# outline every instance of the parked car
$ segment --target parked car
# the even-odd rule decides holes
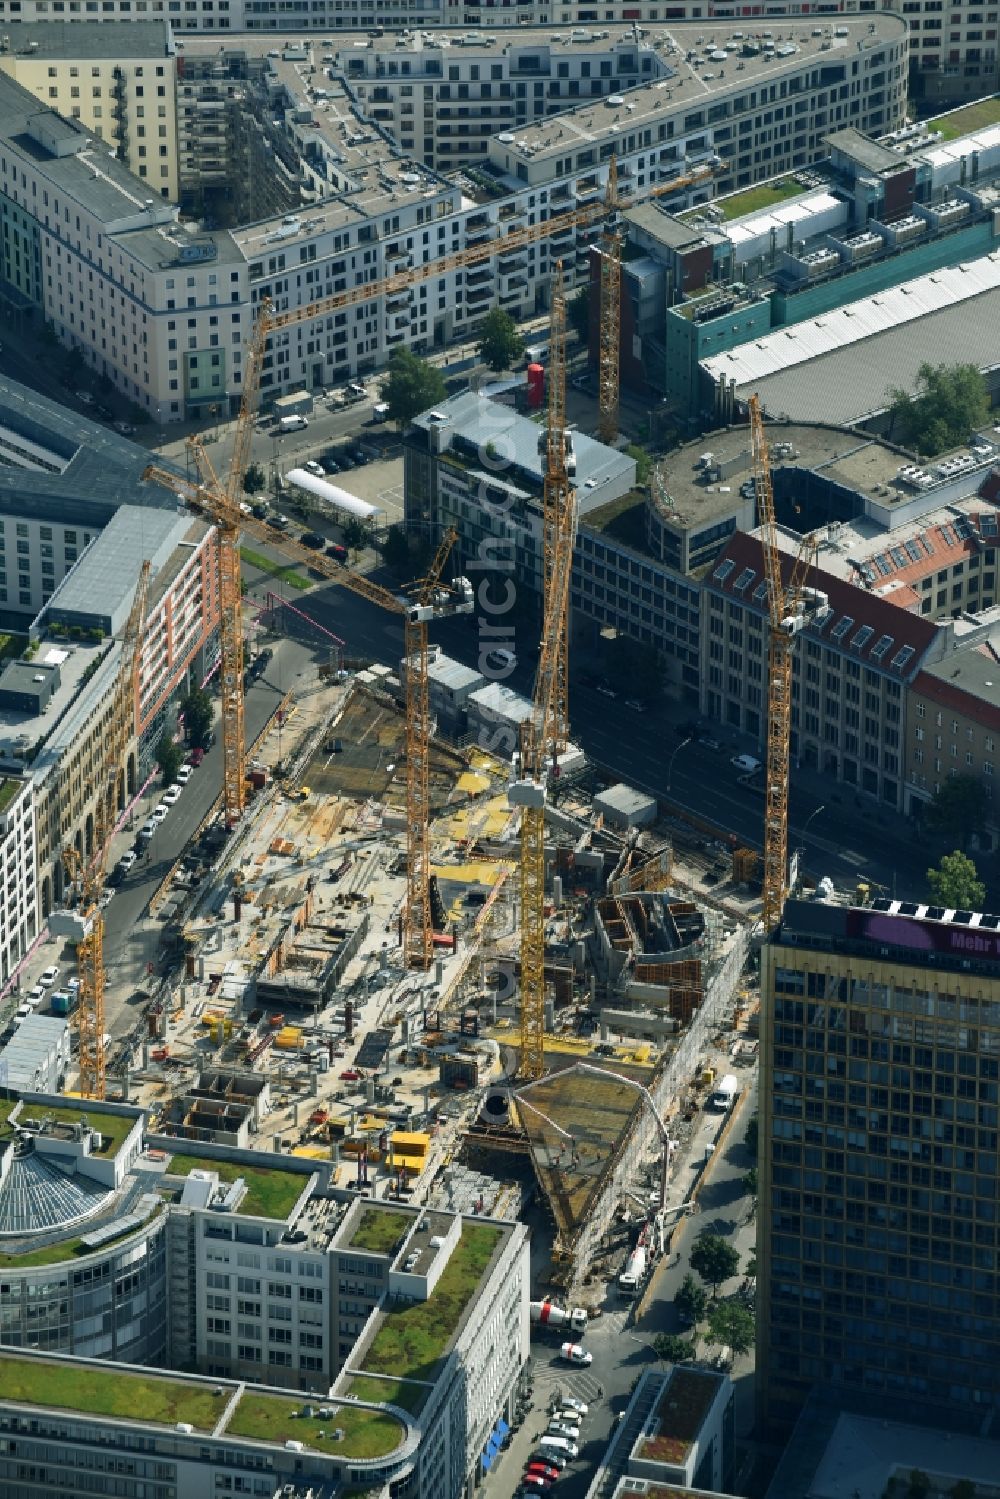
[[[77,390],[75,393],[78,400],[86,406],[91,407],[95,406],[95,398],[90,392],[83,390]]]
[[[645,703],[638,699],[634,698],[625,699],[625,706],[635,713],[643,714],[647,711]]]
[[[302,534],[301,541],[302,545],[312,550],[319,550],[323,548],[325,544],[325,538],[317,532],[308,531]]]
[[[283,532],[289,528],[290,524],[288,517],[282,514],[277,514],[269,517],[267,523],[271,529]]]
[[[543,1460],[534,1456],[529,1460],[525,1471],[529,1472],[534,1471],[550,1478],[554,1481],[560,1477],[560,1469],[554,1466],[551,1462]]]
[[[342,1071],[340,1075],[340,1079],[346,1081],[359,1081],[362,1075],[357,1069],[349,1068]]]
[[[575,1412],[580,1416],[584,1416],[588,1414],[589,1409],[588,1404],[572,1396],[562,1396],[556,1404],[563,1408],[571,1410]]]
[[[320,478],[326,477],[326,472],[322,465],[314,460],[307,460],[303,465],[304,470],[311,475]]]
[[[570,1342],[561,1344],[560,1357],[573,1364],[588,1366],[593,1363],[593,1355],[579,1344]]]
[[[179,767],[176,776],[177,783],[182,786],[186,785],[192,773],[192,767],[188,764],[184,764]]]
[[[123,869],[126,874],[130,872],[137,861],[137,857],[133,850],[128,850],[119,861],[119,867]],[[74,982],[71,979],[70,984]]]
[[[196,768],[200,766],[204,758],[205,752],[199,745],[191,749],[189,758],[189,762],[192,768]]]
[[[616,699],[618,695],[616,690],[606,681],[602,681],[597,684],[596,690],[599,694],[612,699]]]
[[[547,1428],[548,1434],[565,1438],[572,1441],[578,1440],[580,1433],[580,1427],[577,1425],[570,1425],[562,1422],[554,1421],[550,1421]]]
[[[39,978],[39,983],[43,989],[48,989],[54,985],[59,975],[60,969],[57,965],[49,965],[42,973]]]
[[[748,754],[739,754],[731,758],[731,765],[746,774],[753,774],[762,768],[762,762],[756,758]]]
[[[522,1483],[533,1491],[542,1492],[546,1492],[553,1487],[553,1480],[536,1473],[527,1472],[523,1475]]]
[[[113,888],[105,888],[101,895],[98,903],[101,910],[105,910],[111,903],[114,898],[115,892]]]
[[[266,520],[269,513],[269,508],[267,504],[262,502],[258,502],[253,504],[251,508],[253,516],[260,520]]]
[[[161,801],[151,814],[151,821],[157,826],[161,824],[169,814],[170,809],[168,805]]]
[[[346,562],[348,555],[347,549],[343,545],[336,543],[329,543],[325,549],[325,554],[330,557],[342,562]]]
[[[116,420],[113,424],[115,430],[121,434],[128,436],[134,434],[136,429],[132,424],[122,420]]]
[[[167,789],[163,795],[163,802],[169,806],[173,806],[179,800],[183,790],[182,785],[175,781]]]
[[[141,828],[138,836],[140,841],[145,842],[151,840],[159,824],[151,818]]]

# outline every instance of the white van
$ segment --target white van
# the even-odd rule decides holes
[[[739,1084],[735,1075],[727,1074],[721,1080],[711,1094],[709,1100],[709,1108],[718,1112],[727,1112],[732,1106],[739,1094]]]
[[[380,402],[373,405],[373,422],[380,423],[387,421],[389,417],[390,411],[388,403]]]
[[[570,1460],[579,1457],[579,1448],[577,1444],[566,1438],[548,1434],[544,1434],[538,1440],[537,1445],[540,1450],[549,1449],[560,1453]]]
[[[279,419],[278,427],[279,433],[286,433],[304,429],[308,427],[308,420],[304,415],[298,414],[283,416]]]

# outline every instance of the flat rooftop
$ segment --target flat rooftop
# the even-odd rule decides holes
[[[424,1301],[390,1305],[376,1313],[372,1339],[358,1362],[349,1364],[350,1379],[344,1392],[364,1400],[384,1400],[417,1412],[428,1395],[442,1358],[448,1353],[468,1319],[476,1314],[478,1299],[498,1256],[516,1226],[508,1223],[464,1221],[460,1237],[430,1296]]]
[[[635,1448],[635,1457],[679,1466],[684,1463],[719,1392],[723,1376],[704,1370],[687,1369],[675,1366],[668,1383],[661,1395],[652,1418],[650,1435],[640,1439]]]
[[[3,29],[3,54],[28,60],[61,59],[102,59],[170,57],[174,51],[169,41],[169,28],[165,21],[112,21],[100,25],[79,27],[77,23],[34,21],[30,23],[5,22]]]
[[[995,647],[987,644],[952,651],[943,661],[927,667],[917,676],[913,689],[918,692],[930,685],[936,699],[946,701],[953,692],[952,703],[961,708],[961,695],[971,696],[981,703],[993,728],[1000,727],[1000,661]]]
[[[141,1426],[190,1426],[202,1436],[245,1440],[284,1447],[288,1440],[302,1442],[307,1450],[347,1459],[370,1460],[387,1456],[402,1446],[410,1434],[403,1422],[389,1412],[325,1401],[312,1417],[302,1416],[304,1399],[264,1388],[122,1366],[111,1368],[98,1366],[94,1361],[6,1355],[0,1358],[0,1404],[66,1411]]]
[[[184,1178],[194,1170],[217,1173],[221,1183],[230,1184],[242,1178],[246,1183],[247,1192],[235,1210],[237,1214],[285,1221],[309,1184],[310,1172],[279,1166],[277,1159],[266,1167],[186,1152],[171,1156],[164,1175]]]
[[[602,142],[612,130],[631,129],[695,106],[709,105],[719,95],[747,90],[757,84],[781,78],[791,66],[821,60],[824,66],[854,59],[859,52],[905,36],[906,28],[902,18],[883,12],[872,12],[860,17],[836,15],[836,26],[826,19],[812,26],[786,18],[775,18],[775,27],[794,28],[792,42],[778,45],[795,49],[784,56],[742,53],[743,39],[730,21],[716,23],[699,21],[655,29],[655,44],[669,66],[671,76],[616,96],[580,105],[575,109],[516,130],[514,142],[504,148],[513,159],[527,161]],[[739,75],[734,71],[737,60],[745,65]],[[698,56],[699,66],[688,60],[688,53]],[[650,30],[640,26],[641,37]],[[725,58],[713,55],[725,50]]]
[[[41,715],[9,709],[0,709],[0,748],[6,746],[9,754],[15,741],[25,738],[30,746],[40,740],[47,741],[59,735],[63,719],[79,695],[85,692],[91,681],[83,681],[95,665],[106,661],[109,667],[116,660],[120,649],[119,643],[106,640],[99,643],[89,643],[81,641],[63,642],[44,640],[30,663],[33,670],[50,665],[58,665],[61,683]]]
[[[102,615],[113,619],[130,608],[144,560],[150,560],[153,579],[159,579],[160,592],[173,580],[165,567],[192,526],[191,516],[173,511],[126,505],[119,509],[53,593],[48,608],[61,614]]]

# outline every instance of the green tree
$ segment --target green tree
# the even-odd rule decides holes
[[[663,1332],[656,1335],[652,1341],[653,1351],[661,1361],[677,1364],[690,1359],[694,1356],[694,1344],[678,1335]]]
[[[744,1144],[747,1149],[756,1159],[758,1152],[759,1117],[755,1112],[748,1122],[744,1138]]]
[[[948,909],[961,910],[981,910],[985,903],[985,886],[978,878],[976,866],[962,851],[956,850],[951,854],[943,856],[938,867],[927,869],[927,877],[935,903]]]
[[[401,345],[395,350],[389,362],[387,375],[380,384],[380,398],[389,406],[389,416],[401,432],[417,415],[445,399],[446,391],[444,379],[439,370]]]
[[[739,1256],[735,1248],[724,1239],[718,1236],[707,1234],[697,1240],[690,1254],[690,1262],[693,1269],[705,1283],[711,1286],[713,1299],[717,1294],[719,1285],[736,1274],[739,1267]]]
[[[243,489],[249,496],[262,492],[266,486],[266,476],[262,467],[256,463],[252,463],[245,471],[243,479]]]
[[[169,784],[175,781],[182,761],[182,753],[180,748],[168,732],[164,731],[158,743],[156,751],[156,758],[163,782]]]
[[[213,711],[211,698],[205,690],[196,686],[186,696],[182,703],[187,740],[192,746],[204,749],[207,745],[213,722]]]
[[[356,552],[364,550],[369,540],[369,533],[363,522],[355,516],[346,522],[343,529],[344,543],[347,548]]]
[[[926,1499],[931,1490],[931,1482],[929,1476],[921,1470],[915,1469],[910,1471],[907,1492],[910,1499]]]
[[[755,1165],[746,1172],[742,1178],[741,1184],[746,1194],[752,1196],[756,1197],[758,1193],[758,1168]]]
[[[737,1301],[714,1302],[708,1313],[708,1325],[705,1338],[708,1345],[729,1346],[735,1355],[746,1354],[753,1345],[755,1334],[755,1320],[753,1314]]]
[[[745,1272],[748,1277],[752,1278],[756,1278],[757,1274],[757,1251],[755,1246],[748,1255]]]
[[[925,362],[919,368],[917,390],[913,395],[896,387],[889,391],[889,436],[928,457],[965,442],[970,433],[987,422],[989,401],[983,377],[974,364],[936,365]]]
[[[382,546],[382,554],[385,565],[399,577],[408,577],[411,570],[409,541],[402,525],[393,525],[387,530]]]
[[[926,810],[925,819],[929,828],[946,836],[958,838],[963,848],[967,845],[972,835],[982,829],[989,811],[989,802],[982,784],[975,775],[962,774],[945,778]]]
[[[508,369],[524,356],[524,343],[518,332],[513,318],[502,308],[494,307],[487,315],[482,324],[477,349],[478,356],[495,372],[500,372]]]
[[[689,1272],[684,1278],[674,1298],[674,1305],[679,1315],[689,1324],[697,1324],[704,1317],[708,1303],[707,1291],[694,1280]]]
[[[590,291],[588,286],[584,286],[567,302],[567,322],[582,344],[588,344],[589,340],[590,306]]]

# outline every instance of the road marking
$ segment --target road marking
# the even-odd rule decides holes
[[[851,850],[846,850],[836,855],[840,860],[854,866],[859,867],[863,865],[867,862],[867,857]]]

